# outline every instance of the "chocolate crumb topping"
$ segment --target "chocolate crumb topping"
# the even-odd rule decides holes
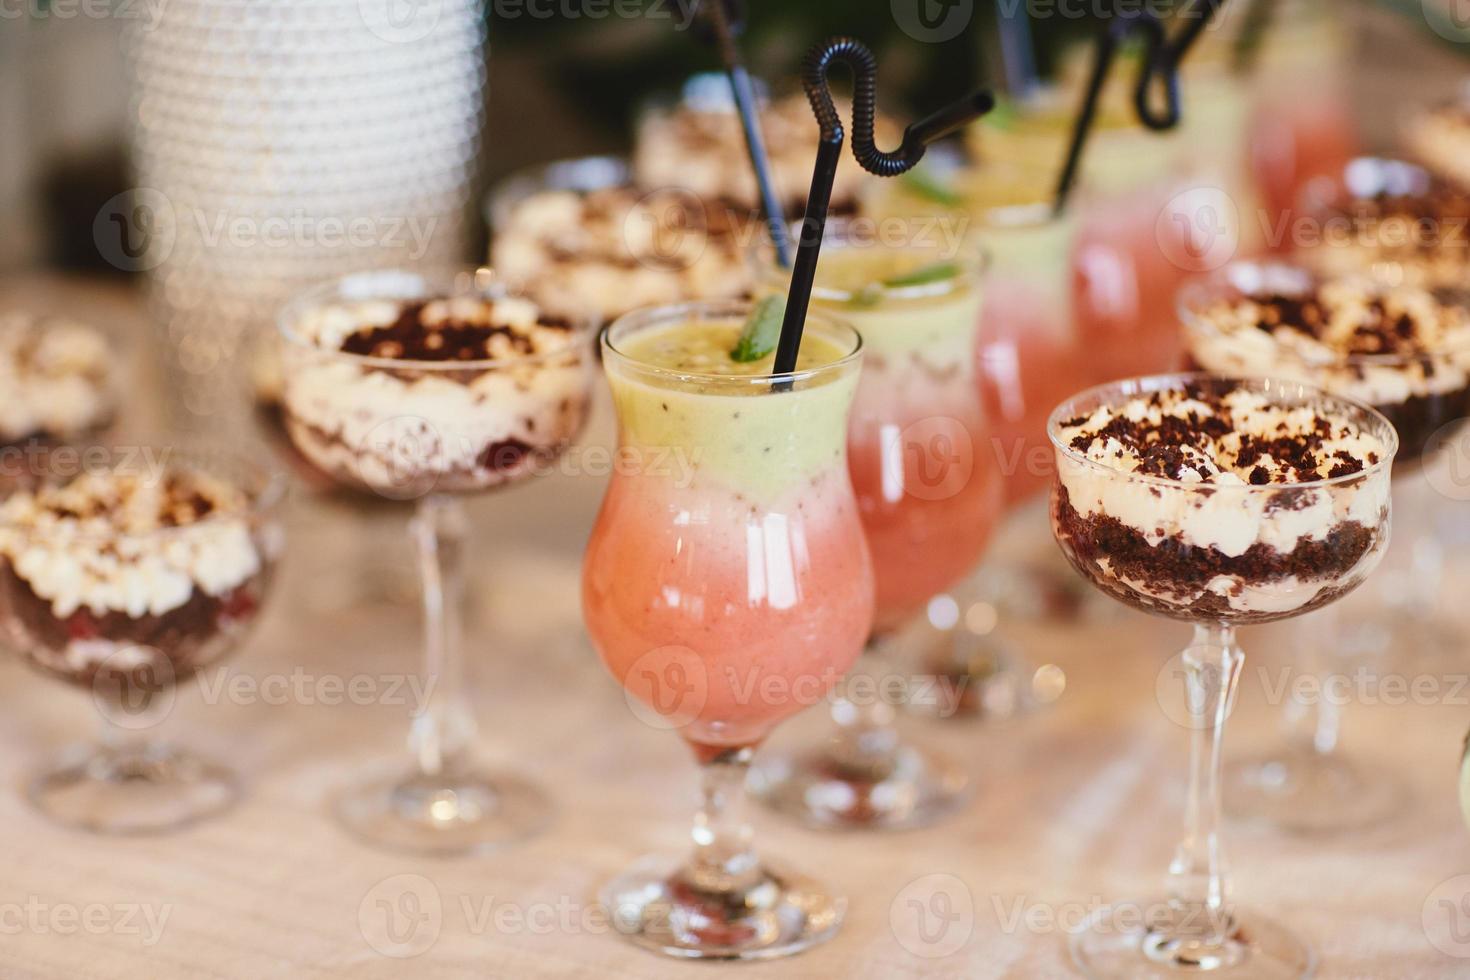
[[[570,323],[561,317],[540,316],[532,328],[494,320],[495,305],[493,300],[487,299],[477,305],[478,316],[473,320],[462,317],[457,309],[451,308],[446,315],[430,316],[441,304],[438,300],[405,303],[394,321],[386,325],[362,327],[345,338],[340,349],[345,353],[379,358],[437,362],[491,360],[507,356],[531,356],[539,351],[533,327],[562,331],[570,330]]]

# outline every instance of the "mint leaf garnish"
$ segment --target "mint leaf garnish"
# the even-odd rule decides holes
[[[736,345],[730,352],[731,359],[739,363],[750,363],[761,359],[774,352],[779,339],[785,314],[786,302],[784,296],[770,295],[758,301],[746,321]]]
[[[1008,99],[997,99],[995,106],[984,116],[986,125],[1002,131],[1009,131],[1014,127],[1020,116],[1019,111],[1015,103]]]
[[[965,201],[963,196],[945,184],[938,178],[922,168],[916,168],[905,173],[902,178],[906,189],[915,195],[947,207],[961,207]]]
[[[899,288],[924,285],[956,278],[960,271],[957,265],[951,262],[942,262],[927,265],[898,276],[883,280],[882,285],[889,288]]]

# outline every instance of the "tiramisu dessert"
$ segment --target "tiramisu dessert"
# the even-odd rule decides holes
[[[628,185],[585,191],[547,189],[533,193],[506,208],[491,245],[491,265],[510,279],[526,283],[539,304],[552,312],[569,315],[588,313],[608,322],[635,308],[694,300],[740,298],[751,287],[743,252],[764,233],[756,213],[747,207],[716,200],[705,200],[678,190],[643,191]]]
[[[1242,262],[1227,266],[1215,279],[1187,288],[1181,296],[1181,315],[1187,327],[1189,351],[1196,365],[1215,373],[1294,378],[1374,406],[1393,422],[1400,439],[1399,463],[1416,463],[1437,432],[1470,414],[1470,314],[1464,306],[1417,287],[1388,285],[1366,277],[1321,277],[1299,266]]]
[[[674,106],[653,110],[644,116],[637,127],[633,165],[634,183],[646,188],[680,188],[705,201],[727,201],[749,213],[759,214],[760,197],[745,145],[740,118],[731,99],[689,95]],[[789,217],[799,217],[805,206],[821,135],[805,95],[798,93],[767,104],[759,115],[771,169],[772,180]],[[864,186],[873,179],[850,154],[844,154],[837,168],[830,204],[831,213],[842,215],[855,211]],[[897,142],[897,130],[889,120],[877,120],[878,144],[886,147]],[[850,103],[838,102],[841,119],[851,119]],[[728,89],[728,83],[720,77],[707,87]]]
[[[15,445],[33,440],[67,442],[103,429],[114,417],[117,401],[115,370],[116,356],[105,337],[97,329],[65,318],[35,316],[24,313],[0,313],[0,445]]]
[[[376,273],[353,277],[303,297],[287,309],[281,325],[286,342],[283,408],[290,439],[311,463],[340,481],[390,497],[415,497],[428,492],[469,492],[489,489],[514,479],[560,453],[580,430],[587,410],[588,357],[586,333],[571,320],[549,314],[527,298],[476,291],[419,295],[423,280],[405,273]]]
[[[1396,443],[1392,429],[1371,411],[1291,382],[1237,381],[1185,376],[1097,389],[1059,407],[1048,427],[1059,458],[1052,508],[1055,534],[1070,562],[1099,588],[1140,609],[1194,622],[1253,623],[1282,618],[1324,605],[1358,585],[1377,563],[1388,536],[1390,467]]]
[[[1470,192],[1410,164],[1389,159],[1359,158],[1352,161],[1342,174],[1340,194],[1322,204],[1319,219],[1324,232],[1320,240],[1300,252],[1302,260],[1329,276],[1369,274],[1386,282],[1420,287],[1462,297],[1470,294]]]
[[[258,614],[280,542],[269,511],[272,492],[252,493],[201,466],[170,462],[170,451],[161,448],[157,470],[118,466],[84,471],[74,477],[11,494],[0,505],[0,575],[5,623],[19,649],[41,668],[73,682],[90,684],[99,679],[128,684],[127,690],[148,690],[179,681],[227,651]]]

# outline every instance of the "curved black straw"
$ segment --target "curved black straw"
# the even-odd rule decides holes
[[[762,206],[780,264],[785,268],[791,265],[790,253],[785,231],[785,213],[775,188],[759,122],[759,117],[752,82],[741,60],[735,37],[743,29],[743,13],[737,0],[694,0],[696,12],[702,15],[708,23],[711,38],[717,47],[726,72],[741,121],[748,154],[755,175]]]
[[[802,64],[802,83],[818,122],[821,135],[797,251],[774,367],[776,374],[794,371],[829,209],[836,168],[841,155],[845,134],[827,82],[827,74],[834,61],[847,62],[854,76],[852,139],[855,158],[866,170],[878,176],[893,177],[912,169],[922,158],[928,144],[953,133],[995,107],[994,96],[985,89],[909,125],[897,150],[881,151],[875,143],[877,61],[871,50],[855,38],[837,36],[810,49]]]
[[[1118,47],[1129,35],[1140,34],[1145,41],[1145,59],[1134,93],[1134,107],[1140,122],[1151,130],[1164,131],[1174,128],[1181,118],[1178,67],[1225,0],[1194,0],[1179,16],[1188,23],[1171,42],[1164,21],[1148,9],[1130,9],[1118,12],[1098,34],[1092,72],[1056,191],[1055,206],[1058,211],[1063,210],[1075,183],[1086,142],[1094,122],[1098,103]],[[1152,92],[1161,87],[1164,98],[1163,110],[1155,109]]]

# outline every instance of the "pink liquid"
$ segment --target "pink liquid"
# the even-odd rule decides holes
[[[1069,335],[1069,324],[1055,321],[1064,316],[1051,297],[1038,295],[1028,283],[990,282],[977,354],[977,371],[993,463],[1004,482],[1006,506],[1020,504],[1050,486],[1055,459],[1046,431],[1046,422],[1054,407],[1090,384],[1088,367]]]
[[[1288,223],[1301,204],[1308,185],[1317,178],[1336,179],[1357,152],[1357,142],[1349,108],[1340,92],[1330,91],[1315,98],[1300,92],[1278,93],[1257,107],[1250,138],[1252,168],[1266,207],[1268,245],[1275,251],[1290,252],[1295,246]]]
[[[875,629],[894,628],[923,609],[926,602],[970,573],[983,553],[999,514],[1002,494],[998,473],[987,450],[989,435],[982,424],[977,392],[968,371],[957,371],[946,380],[889,365],[870,355],[860,382],[849,433],[849,467],[873,561],[876,579]]]
[[[605,664],[627,691],[704,754],[760,742],[777,723],[821,699],[855,660],[868,635],[873,609],[873,577],[846,474],[836,465],[803,484],[779,504],[762,504],[730,489],[680,484],[663,476],[614,475],[584,558],[582,600],[587,625]]]
[[[1079,340],[1092,382],[1102,382],[1174,369],[1182,357],[1182,344],[1174,306],[1176,292],[1189,274],[1176,259],[1191,254],[1188,229],[1170,220],[1159,221],[1168,199],[1155,188],[1088,204],[1074,258],[1074,295]]]

